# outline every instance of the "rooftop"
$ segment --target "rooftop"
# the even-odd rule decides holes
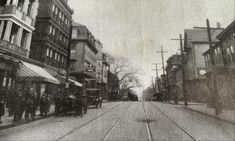
[[[187,34],[188,43],[187,41],[188,44],[186,45],[190,46],[190,43],[195,42],[208,42],[208,38],[207,29],[205,28],[194,28],[192,29],[185,29],[185,33]],[[221,28],[211,28],[212,43],[213,42],[217,42],[219,41],[216,37],[224,30]]]

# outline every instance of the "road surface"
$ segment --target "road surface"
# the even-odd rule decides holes
[[[128,140],[144,141],[165,140],[235,140],[234,131],[234,125],[209,117],[187,110],[179,106],[164,103],[150,102],[120,102],[104,103],[101,109],[91,108],[87,111],[89,112],[83,118],[70,115],[55,117],[54,116],[41,120],[33,122],[12,128],[6,129],[0,131],[0,140],[54,140],[79,140],[83,141],[90,140],[88,141],[99,140],[101,141],[106,140],[121,140],[119,141]]]

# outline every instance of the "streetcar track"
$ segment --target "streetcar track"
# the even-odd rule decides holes
[[[121,105],[123,104],[121,103],[117,105],[110,109],[109,109],[101,114],[84,123],[78,127],[69,132],[57,139],[55,140],[57,141],[61,140],[66,137],[78,130],[86,125],[99,118],[111,111],[115,109]]]
[[[144,106],[144,102],[141,102],[143,107],[145,118],[146,123],[145,121],[146,125],[146,126],[148,134],[148,141],[152,141],[153,138],[152,135],[151,131],[147,117],[147,113]]]
[[[182,126],[177,123],[176,121],[171,118],[170,117],[170,116],[165,113],[158,107],[156,106],[158,105],[156,105],[152,103],[151,103],[156,109],[171,121],[183,131],[195,141],[197,141],[197,139],[190,133]]]
[[[132,104],[129,104],[128,108],[120,115],[122,116],[119,116],[119,117],[108,131],[103,138],[102,141],[105,141],[109,135],[118,124],[121,120],[123,116],[125,116],[127,112]]]

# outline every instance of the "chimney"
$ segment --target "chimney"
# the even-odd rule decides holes
[[[220,22],[217,22],[216,25],[217,28],[221,28],[221,26]]]

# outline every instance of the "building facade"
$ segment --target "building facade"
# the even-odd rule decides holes
[[[216,88],[218,92],[219,97],[222,101],[223,107],[231,109],[234,109],[235,95],[235,51],[234,53],[235,47],[235,22],[233,21],[224,31],[220,33],[217,37],[219,39],[219,43],[215,44],[212,48],[213,49],[209,49],[203,54],[204,56],[206,65],[207,73],[206,72],[207,80],[207,84],[210,91],[210,97],[213,98],[213,92],[214,87],[213,83],[216,79],[217,84]],[[212,66],[211,57],[213,57],[214,58],[215,66]],[[212,72],[216,74],[217,78],[213,78]],[[209,101],[208,102],[209,105],[213,105],[213,103]]]
[[[70,75],[74,76],[81,83],[83,83],[84,89],[84,95],[86,90],[85,86],[86,87],[93,87],[93,88],[97,87],[96,80],[96,76],[97,56],[98,50],[96,47],[95,42],[95,38],[87,28],[86,26],[73,22],[72,27],[72,31],[71,48],[70,53],[71,51],[70,62]]]
[[[19,65],[20,60],[29,61],[28,57],[30,52],[30,47],[31,43],[32,33],[35,29],[34,27],[36,18],[38,11],[38,0],[1,0],[0,5],[0,75],[0,84],[1,88],[5,88],[7,89],[12,86],[15,82],[17,78],[17,72]]]
[[[108,90],[107,79],[108,75],[107,71],[109,70],[109,65],[106,54],[103,53],[103,46],[101,42],[97,40],[95,42],[96,47],[98,51],[98,53],[96,55],[97,59],[96,74],[97,82],[97,86],[99,89],[101,93],[103,99],[107,100],[108,98]]]
[[[175,93],[176,85],[176,69],[181,66],[182,62],[181,57],[181,55],[175,54],[176,55],[172,55],[167,61],[166,71],[167,75],[167,80],[169,97],[170,99],[168,100],[174,100],[178,99],[177,93]]]
[[[185,38],[184,49],[188,51],[187,52],[185,58],[186,62],[185,66],[186,78],[187,94],[189,98],[190,101],[199,102],[206,102],[207,99],[209,94],[208,92],[208,88],[206,84],[206,77],[205,75],[206,71],[206,67],[203,55],[202,55],[205,51],[209,49],[208,37],[207,33],[207,29],[202,27],[198,27],[200,28],[186,29],[185,31],[185,35],[184,40]],[[223,29],[221,28],[211,28],[212,38],[212,43],[214,44],[218,42],[218,38],[217,40],[216,37],[219,33],[223,31]]]
[[[68,5],[66,0],[39,0],[39,4],[38,15],[36,21],[35,27],[36,29],[34,33],[33,33],[30,57],[31,58],[45,64],[47,70],[54,76],[64,76],[66,72],[66,64],[68,56],[68,50],[72,18],[73,11]]]

